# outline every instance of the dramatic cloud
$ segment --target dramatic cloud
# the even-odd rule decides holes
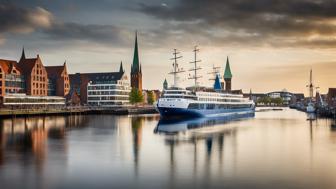
[[[89,41],[103,44],[106,43],[113,43],[122,45],[126,43],[122,37],[131,34],[124,29],[113,25],[85,24],[78,23],[72,22],[64,22],[56,18],[52,14],[52,13],[45,9],[40,7],[35,7],[31,8],[27,7],[22,7],[12,4],[0,4],[0,45],[4,43],[5,39],[4,34],[16,33],[31,33],[37,30],[42,34],[48,39],[55,40],[66,40]]]
[[[94,25],[96,24],[87,25],[75,23],[54,23],[50,28],[45,30],[44,32],[49,38],[59,40],[73,40],[92,41],[104,44],[105,43],[116,43],[121,45],[126,43],[122,36],[131,34],[124,29],[111,25]]]
[[[42,28],[43,29],[48,28],[51,26],[53,18],[51,13],[44,9],[40,7],[37,7],[30,9],[23,8],[12,5],[6,4],[0,4],[0,33],[5,33],[9,32],[18,33],[29,33],[34,31],[34,30]]]
[[[212,38],[217,42],[238,42],[250,42],[256,45],[289,46],[312,46],[321,45],[321,47],[333,47],[336,33],[336,2],[328,0],[312,1],[314,0],[253,0],[228,0],[224,1],[220,0],[210,0],[206,1],[200,0],[178,0],[176,4],[172,6],[153,5],[141,4],[139,10],[146,14],[167,22],[175,24],[178,28],[186,33],[193,31],[203,34],[205,33],[208,38]],[[188,24],[188,28],[185,28],[185,24]],[[190,23],[194,27],[191,29]]]

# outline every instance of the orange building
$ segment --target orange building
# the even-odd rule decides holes
[[[26,58],[24,48],[19,62],[11,60],[4,60],[0,59],[0,96],[4,96],[12,94],[19,94],[17,93],[25,94],[31,96],[59,96],[64,97],[69,93],[70,87],[69,77],[67,71],[65,62],[62,66],[53,66],[45,67],[39,55],[36,56],[36,58]],[[50,91],[55,91],[55,93],[47,93]]]
[[[25,81],[23,76],[22,76],[20,68],[18,66],[17,62],[12,60],[4,60],[0,59],[0,96],[2,96],[6,94],[15,93],[25,93]]]

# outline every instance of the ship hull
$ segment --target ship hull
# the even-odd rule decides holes
[[[161,117],[165,118],[178,117],[193,117],[197,118],[204,117],[210,117],[227,116],[251,114],[254,114],[255,111],[254,108],[250,108],[232,109],[225,109],[205,110],[200,110],[184,108],[177,108],[161,107],[157,107],[157,108],[160,113]]]

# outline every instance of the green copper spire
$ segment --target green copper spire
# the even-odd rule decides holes
[[[227,58],[226,65],[224,75],[224,79],[231,79],[232,78],[232,74],[231,71],[228,56]]]
[[[131,72],[134,73],[140,72],[139,58],[138,51],[137,35],[137,31],[136,30],[135,37],[135,44],[134,51],[133,62]]]

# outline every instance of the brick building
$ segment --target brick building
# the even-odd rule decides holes
[[[69,76],[67,71],[66,62],[61,66],[48,66],[46,67],[48,78],[48,96],[66,96],[69,94],[70,88],[70,83]]]
[[[16,61],[10,60],[0,60],[0,96],[2,96],[6,94],[17,93],[25,93],[25,82],[23,76],[21,75],[21,71]]]
[[[67,95],[70,89],[69,77],[67,73],[66,64],[63,64],[63,66],[55,66],[45,67],[39,55],[36,56],[36,58],[26,58],[25,52],[23,48],[21,57],[19,62],[11,60],[4,60],[0,59],[0,96],[4,96],[14,94],[25,94],[31,96],[59,96],[63,97]],[[49,90],[53,90],[56,92],[48,95],[48,89],[48,85],[51,81],[55,84],[53,88],[49,88]]]

